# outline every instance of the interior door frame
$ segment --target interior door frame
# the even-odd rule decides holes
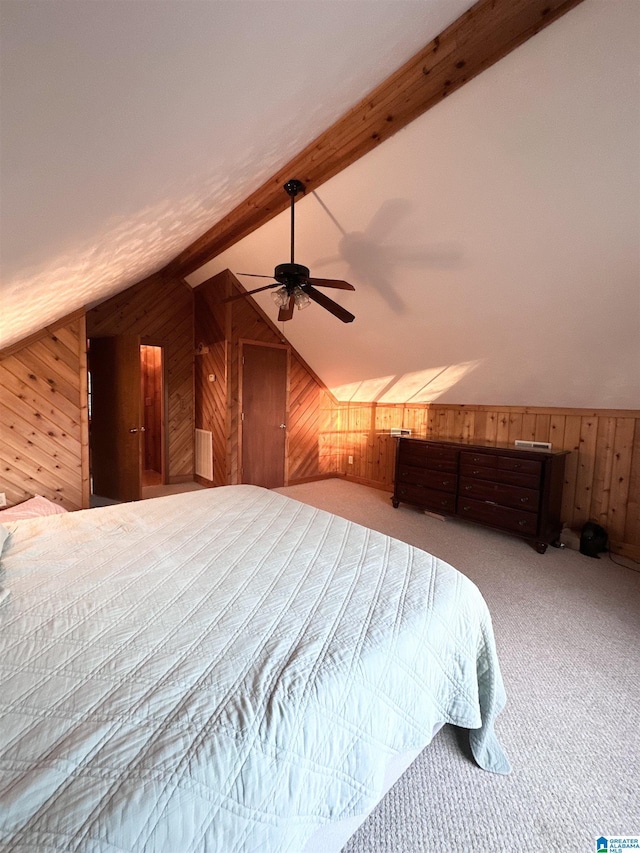
[[[141,336],[140,341],[140,346],[149,346],[158,347],[161,351],[161,372],[162,390],[161,413],[161,468],[162,484],[168,484],[168,462],[169,458],[168,454],[169,450],[168,435],[168,385],[166,352],[167,346],[167,342],[150,336]],[[141,400],[142,413],[144,411],[144,401]],[[141,474],[142,476],[143,459],[141,457]]]
[[[238,479],[241,484],[243,480],[243,422],[242,418],[243,408],[243,369],[244,345],[275,348],[286,351],[285,405],[285,421],[286,425],[284,449],[284,486],[288,486],[289,478],[289,431],[290,409],[290,383],[291,361],[291,346],[287,344],[265,342],[251,339],[239,338],[238,343],[238,432],[237,438],[238,444]]]

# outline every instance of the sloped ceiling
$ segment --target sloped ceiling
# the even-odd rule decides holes
[[[312,275],[347,279],[356,286],[356,293],[327,292],[357,316],[354,323],[346,326],[315,305],[295,314],[282,331],[342,401],[417,402],[436,400],[459,404],[640,408],[640,90],[637,35],[640,30],[640,5],[633,0],[587,0],[296,205],[296,260],[310,266]],[[189,277],[194,286],[221,269],[270,274],[276,264],[288,260],[289,218],[285,212]],[[268,294],[256,294],[256,299],[274,320],[278,314]],[[261,280],[239,278],[249,289]]]
[[[118,292],[163,266],[249,194],[282,165],[469,7],[472,0],[243,0],[94,0],[1,0],[0,13],[2,92],[0,273],[1,277],[0,347],[8,345],[69,312]]]
[[[357,292],[332,294],[357,316],[347,327],[314,305],[283,326],[283,332],[340,399],[640,409],[640,223],[638,34],[640,6],[635,0],[587,0],[352,166],[300,200],[297,210],[297,258],[316,275],[350,279]],[[161,267],[244,198],[373,87],[472,4],[455,0],[367,2],[151,2],[43,3],[6,0],[1,4],[3,28],[2,346],[71,310],[120,290]],[[288,215],[281,215],[189,277],[193,286],[221,269],[267,273],[288,258]],[[268,296],[255,297],[271,317],[277,314]]]

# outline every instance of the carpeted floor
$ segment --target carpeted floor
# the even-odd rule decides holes
[[[595,560],[572,550],[550,548],[543,556],[521,540],[454,520],[441,521],[404,505],[394,511],[387,493],[341,480],[327,480],[277,490],[418,546],[451,563],[478,584],[491,610],[509,703],[496,727],[514,768],[510,777],[500,777],[480,770],[469,758],[463,734],[446,726],[397,783],[346,846],[343,853],[407,853],[556,850],[580,853],[596,853],[596,838],[640,834],[640,572],[614,564],[607,555]]]

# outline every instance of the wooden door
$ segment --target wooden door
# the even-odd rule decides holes
[[[283,486],[285,482],[288,364],[288,349],[284,347],[242,343],[241,411],[241,482],[271,488]]]
[[[95,338],[90,339],[89,354],[91,406],[90,419],[90,439],[91,467],[94,494],[120,501],[138,500],[141,493],[141,403],[140,340],[138,336],[126,335],[117,337]]]

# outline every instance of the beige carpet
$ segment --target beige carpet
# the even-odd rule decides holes
[[[501,777],[481,771],[468,757],[464,736],[447,726],[402,777],[343,850],[347,853],[465,853],[473,851],[530,851],[538,849],[595,853],[597,836],[640,835],[640,573],[613,563],[606,554],[595,560],[568,549],[550,549],[542,556],[522,540],[453,520],[439,521],[405,505],[394,511],[387,493],[337,479],[279,489],[285,494],[419,546],[454,565],[478,585],[490,607],[508,698],[507,706],[496,726],[514,769],[509,777]]]

